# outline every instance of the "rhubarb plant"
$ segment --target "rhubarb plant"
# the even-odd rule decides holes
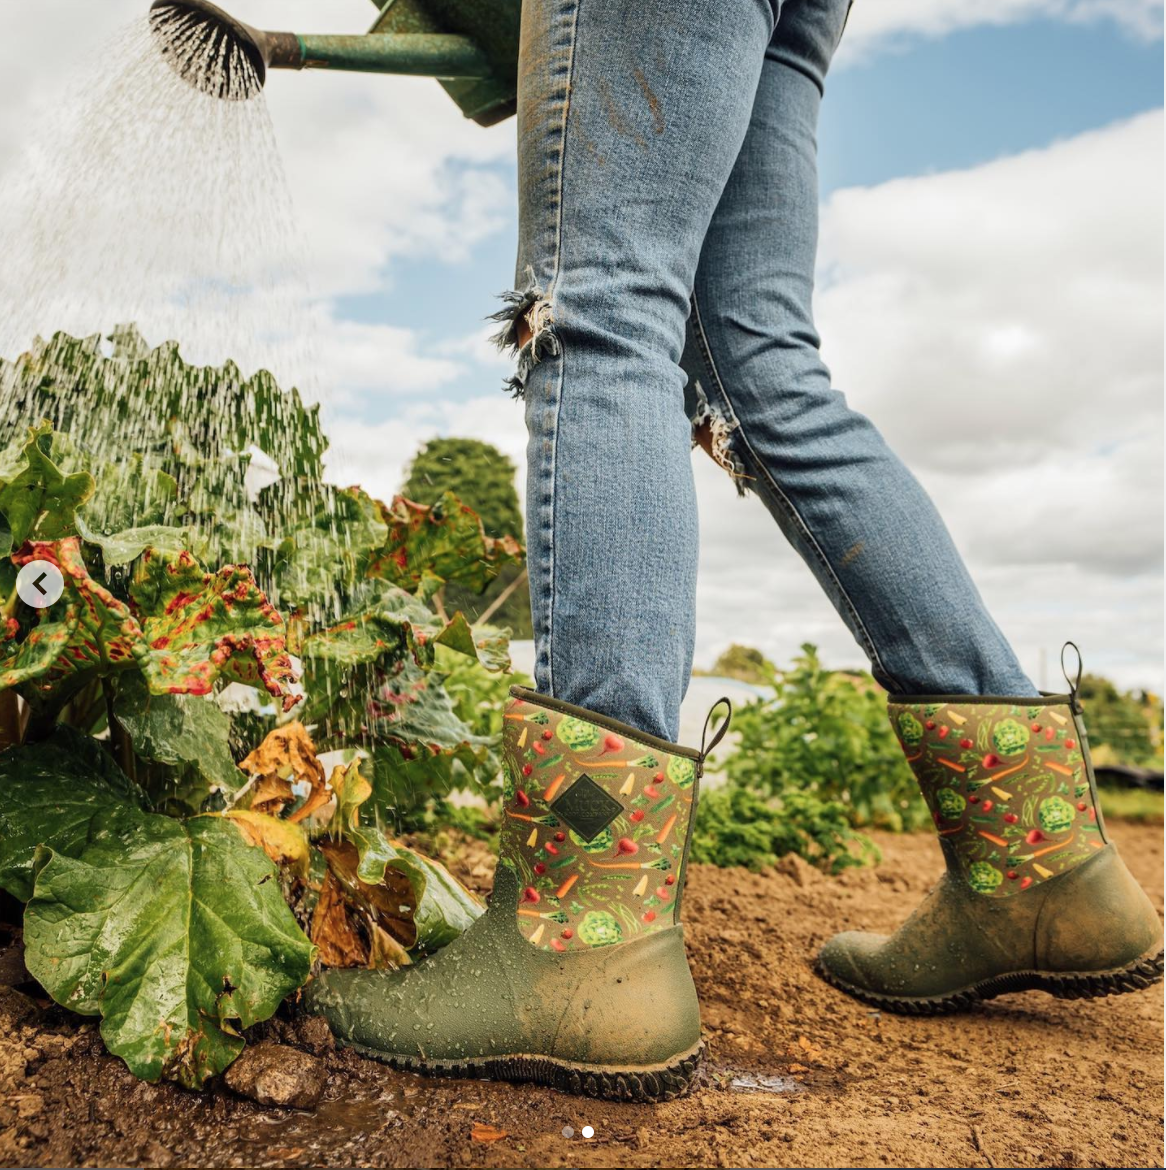
[[[317,413],[267,375],[187,365],[173,342],[151,350],[131,327],[104,339],[56,335],[0,369],[0,886],[24,903],[27,967],[58,1003],[100,1018],[104,1042],[139,1076],[198,1087],[229,1064],[243,1047],[242,1029],[268,1017],[309,978],[315,963],[400,966],[450,942],[483,908],[440,864],[405,847],[393,834],[403,822],[416,823],[457,788],[489,797],[498,785],[497,723],[466,696],[498,692],[508,664],[507,633],[445,614],[433,598],[447,581],[480,592],[523,554],[515,540],[487,538],[473,510],[451,495],[426,508],[400,497],[387,503],[324,481],[325,440]],[[20,599],[16,574],[34,560],[56,566],[65,585],[58,601],[37,610]],[[273,469],[264,487],[252,472],[260,452]]]

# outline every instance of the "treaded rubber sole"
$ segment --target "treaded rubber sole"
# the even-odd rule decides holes
[[[880,994],[855,987],[837,976],[819,961],[815,964],[818,974],[836,988],[865,1003],[894,1013],[921,1016],[939,1015],[968,1009],[977,1003],[1010,993],[1034,990],[1044,991],[1058,998],[1071,999],[1096,998],[1142,990],[1163,980],[1164,954],[1161,950],[1155,955],[1147,955],[1124,967],[1100,972],[1067,973],[1019,972],[994,977],[943,997],[899,997]]]
[[[703,1042],[665,1064],[646,1066],[606,1066],[577,1063],[544,1056],[523,1055],[450,1061],[430,1061],[403,1055],[391,1054],[337,1037],[337,1043],[364,1056],[379,1060],[394,1069],[428,1076],[468,1079],[485,1079],[544,1085],[575,1095],[631,1102],[655,1103],[673,1100],[689,1093],[697,1078],[704,1048]]]

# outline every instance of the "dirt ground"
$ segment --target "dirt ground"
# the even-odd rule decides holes
[[[702,1003],[709,1054],[701,1090],[684,1100],[658,1106],[621,1105],[577,1099],[543,1088],[419,1079],[342,1052],[326,1056],[330,1074],[324,1102],[313,1114],[262,1108],[220,1087],[203,1094],[135,1082],[119,1061],[105,1054],[94,1025],[0,988],[0,1164],[7,1166],[337,1166],[448,1167],[1161,1166],[1163,1153],[1163,989],[1085,1003],[1059,1001],[1035,992],[1005,997],[964,1016],[919,1020],[879,1014],[827,987],[810,971],[809,958],[829,933],[848,927],[893,928],[939,874],[938,853],[931,838],[879,836],[883,865],[831,879],[790,860],[766,874],[695,867],[686,899],[688,943]],[[1162,907],[1163,843],[1161,826],[1117,823],[1114,834],[1136,875]],[[295,1025],[275,1024],[267,1034],[295,1041]],[[585,1124],[596,1130],[590,1141],[578,1135]]]

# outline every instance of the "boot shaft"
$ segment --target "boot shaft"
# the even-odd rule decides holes
[[[499,863],[513,870],[519,891],[518,928],[530,944],[561,953],[627,942],[677,924],[701,767],[701,753],[653,737],[590,712],[515,686],[505,713],[503,750],[505,787]]]
[[[924,697],[897,698],[889,703],[890,720],[931,812],[950,867],[978,894],[996,898],[1017,895],[1076,868],[1103,849],[1107,842],[1079,708],[1071,695],[1036,698]]]

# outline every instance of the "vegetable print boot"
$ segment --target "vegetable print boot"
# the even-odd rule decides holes
[[[393,971],[336,970],[315,979],[307,993],[307,1009],[324,1015],[341,1043],[403,1069],[442,1075],[531,1081],[586,1095],[645,1101],[667,1100],[686,1093],[695,1077],[701,1052],[699,1008],[686,957],[679,911],[690,832],[705,753],[679,747],[592,713],[516,686],[505,715],[504,752],[506,787],[499,863],[488,909],[460,938],[414,967]],[[728,726],[725,718],[707,749],[711,750]]]
[[[912,916],[890,938],[862,932],[838,934],[819,953],[818,969],[830,983],[861,1000],[896,1012],[929,1014],[955,1010],[1007,992],[1040,989],[1062,998],[1103,996],[1147,987],[1163,978],[1162,928],[1155,910],[1106,836],[1076,694],[1038,698],[907,697],[889,703],[890,718],[935,820],[948,871]]]

